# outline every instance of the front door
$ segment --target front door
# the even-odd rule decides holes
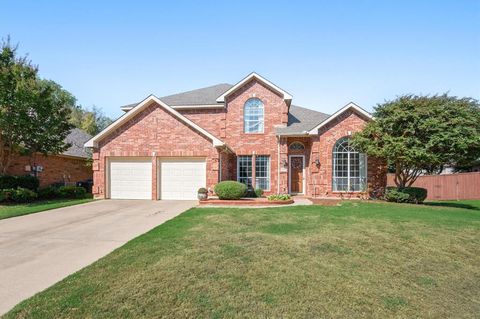
[[[304,164],[304,160],[303,156],[291,156],[290,159],[290,192],[296,194],[302,193],[304,192],[303,187],[303,176]]]

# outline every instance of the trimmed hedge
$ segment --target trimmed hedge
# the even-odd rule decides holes
[[[42,188],[38,191],[38,197],[41,199],[51,199],[58,198],[59,196],[58,187],[50,186],[46,186],[48,187]]]
[[[427,189],[423,188],[415,187],[407,187],[403,188],[391,187],[387,187],[385,194],[385,199],[390,202],[407,203],[412,203],[419,204],[423,203],[427,196]]]
[[[73,198],[78,199],[85,198],[86,196],[86,192],[85,188],[76,186],[63,186],[58,189],[58,193],[59,197],[64,198]]]
[[[20,188],[20,187],[16,189],[11,188],[9,189],[4,189],[0,190],[0,201],[3,202],[9,201],[17,203],[25,203],[33,201],[38,197],[37,193],[31,190],[24,188]]]
[[[243,184],[236,181],[225,181],[218,183],[214,188],[215,192],[219,198],[219,199],[226,200],[234,200],[239,199],[245,196],[247,189],[246,185]]]
[[[39,188],[39,180],[37,177],[29,175],[19,176],[4,175],[0,175],[0,189],[12,189],[23,188],[35,191]]]

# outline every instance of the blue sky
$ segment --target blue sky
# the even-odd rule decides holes
[[[434,94],[448,91],[454,95],[480,98],[480,1],[270,1],[54,1],[0,1],[0,37],[11,36],[13,43],[20,43],[20,53],[29,53],[29,58],[40,67],[41,76],[55,81],[74,94],[83,106],[99,106],[108,116],[115,117],[121,114],[119,106],[141,100],[151,93],[161,96],[220,83],[235,83],[252,71],[256,71],[292,94],[295,104],[330,113],[352,100],[370,111],[375,104],[405,93]]]

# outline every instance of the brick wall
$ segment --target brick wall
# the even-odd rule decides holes
[[[93,174],[92,169],[85,159],[63,156],[51,156],[37,155],[35,159],[36,166],[37,165],[43,166],[43,171],[37,173],[41,187],[60,182],[76,182],[91,179]],[[25,170],[25,166],[32,164],[31,158],[27,156],[14,156],[12,159],[12,163],[6,174],[19,176],[31,174]]]
[[[366,120],[353,111],[348,110],[319,130],[319,135],[311,138],[312,147],[311,149],[310,176],[308,190],[310,196],[329,196],[336,197],[341,194],[332,191],[332,170],[333,162],[332,153],[334,145],[339,139],[359,131],[364,127]],[[368,190],[370,193],[377,192],[382,192],[386,184],[386,165],[381,161],[370,156],[367,160],[367,172]],[[363,197],[365,194],[356,193],[352,193],[347,195],[353,197]],[[318,157],[320,163],[319,167],[313,163]]]
[[[93,155],[94,184],[93,191],[97,198],[105,197],[105,171],[108,157],[152,157],[153,175],[156,171],[158,157],[199,157],[206,158],[207,172],[207,188],[212,188],[218,182],[218,171],[219,153],[210,140],[185,124],[156,104],[153,103],[142,112],[100,142],[99,148],[95,149]],[[157,199],[157,180],[153,177],[152,199]]]

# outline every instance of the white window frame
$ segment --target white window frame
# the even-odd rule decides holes
[[[250,98],[244,103],[243,112],[243,119],[244,133],[247,134],[260,134],[264,133],[265,127],[265,106],[263,102],[263,101],[258,98]],[[247,114],[247,103],[254,100],[258,100],[260,103],[262,107],[261,108],[262,112],[261,119],[261,130],[253,131],[247,131],[247,127],[251,127],[246,123],[260,123],[260,120],[255,121],[253,120],[247,120],[247,116],[252,116],[249,114]]]
[[[332,191],[340,193],[361,193],[365,191],[361,189],[367,184],[368,168],[367,158],[366,154],[355,151],[339,152],[335,151],[336,148],[340,141],[345,139],[350,140],[350,137],[342,137],[336,141],[332,149]],[[358,177],[351,177],[351,154],[359,154],[359,160],[358,167],[359,171],[360,189],[358,190],[351,190],[351,180]],[[347,154],[347,177],[341,177],[337,176],[336,162],[337,158],[337,154]],[[339,184],[334,181],[339,178],[347,178],[347,190],[338,190],[337,185]],[[361,166],[362,157],[364,162],[363,177],[362,174],[362,164]]]
[[[251,164],[251,175],[250,177],[246,177],[247,179],[250,178],[252,187],[253,185],[253,165],[254,165],[253,161],[253,157],[250,155],[240,155],[238,156],[237,157],[237,181],[241,183],[244,183],[239,179],[241,179],[240,174],[240,157],[246,157],[250,158]],[[244,184],[247,185],[248,188],[248,184]]]
[[[255,189],[259,188],[257,182],[257,172],[257,164],[256,162],[259,157],[265,158],[267,159],[266,164],[266,177],[261,177],[259,178],[263,179],[267,180],[268,186],[268,188],[262,190],[266,191],[270,191],[271,187],[271,166],[270,164],[271,160],[269,155],[256,155],[255,158]]]

